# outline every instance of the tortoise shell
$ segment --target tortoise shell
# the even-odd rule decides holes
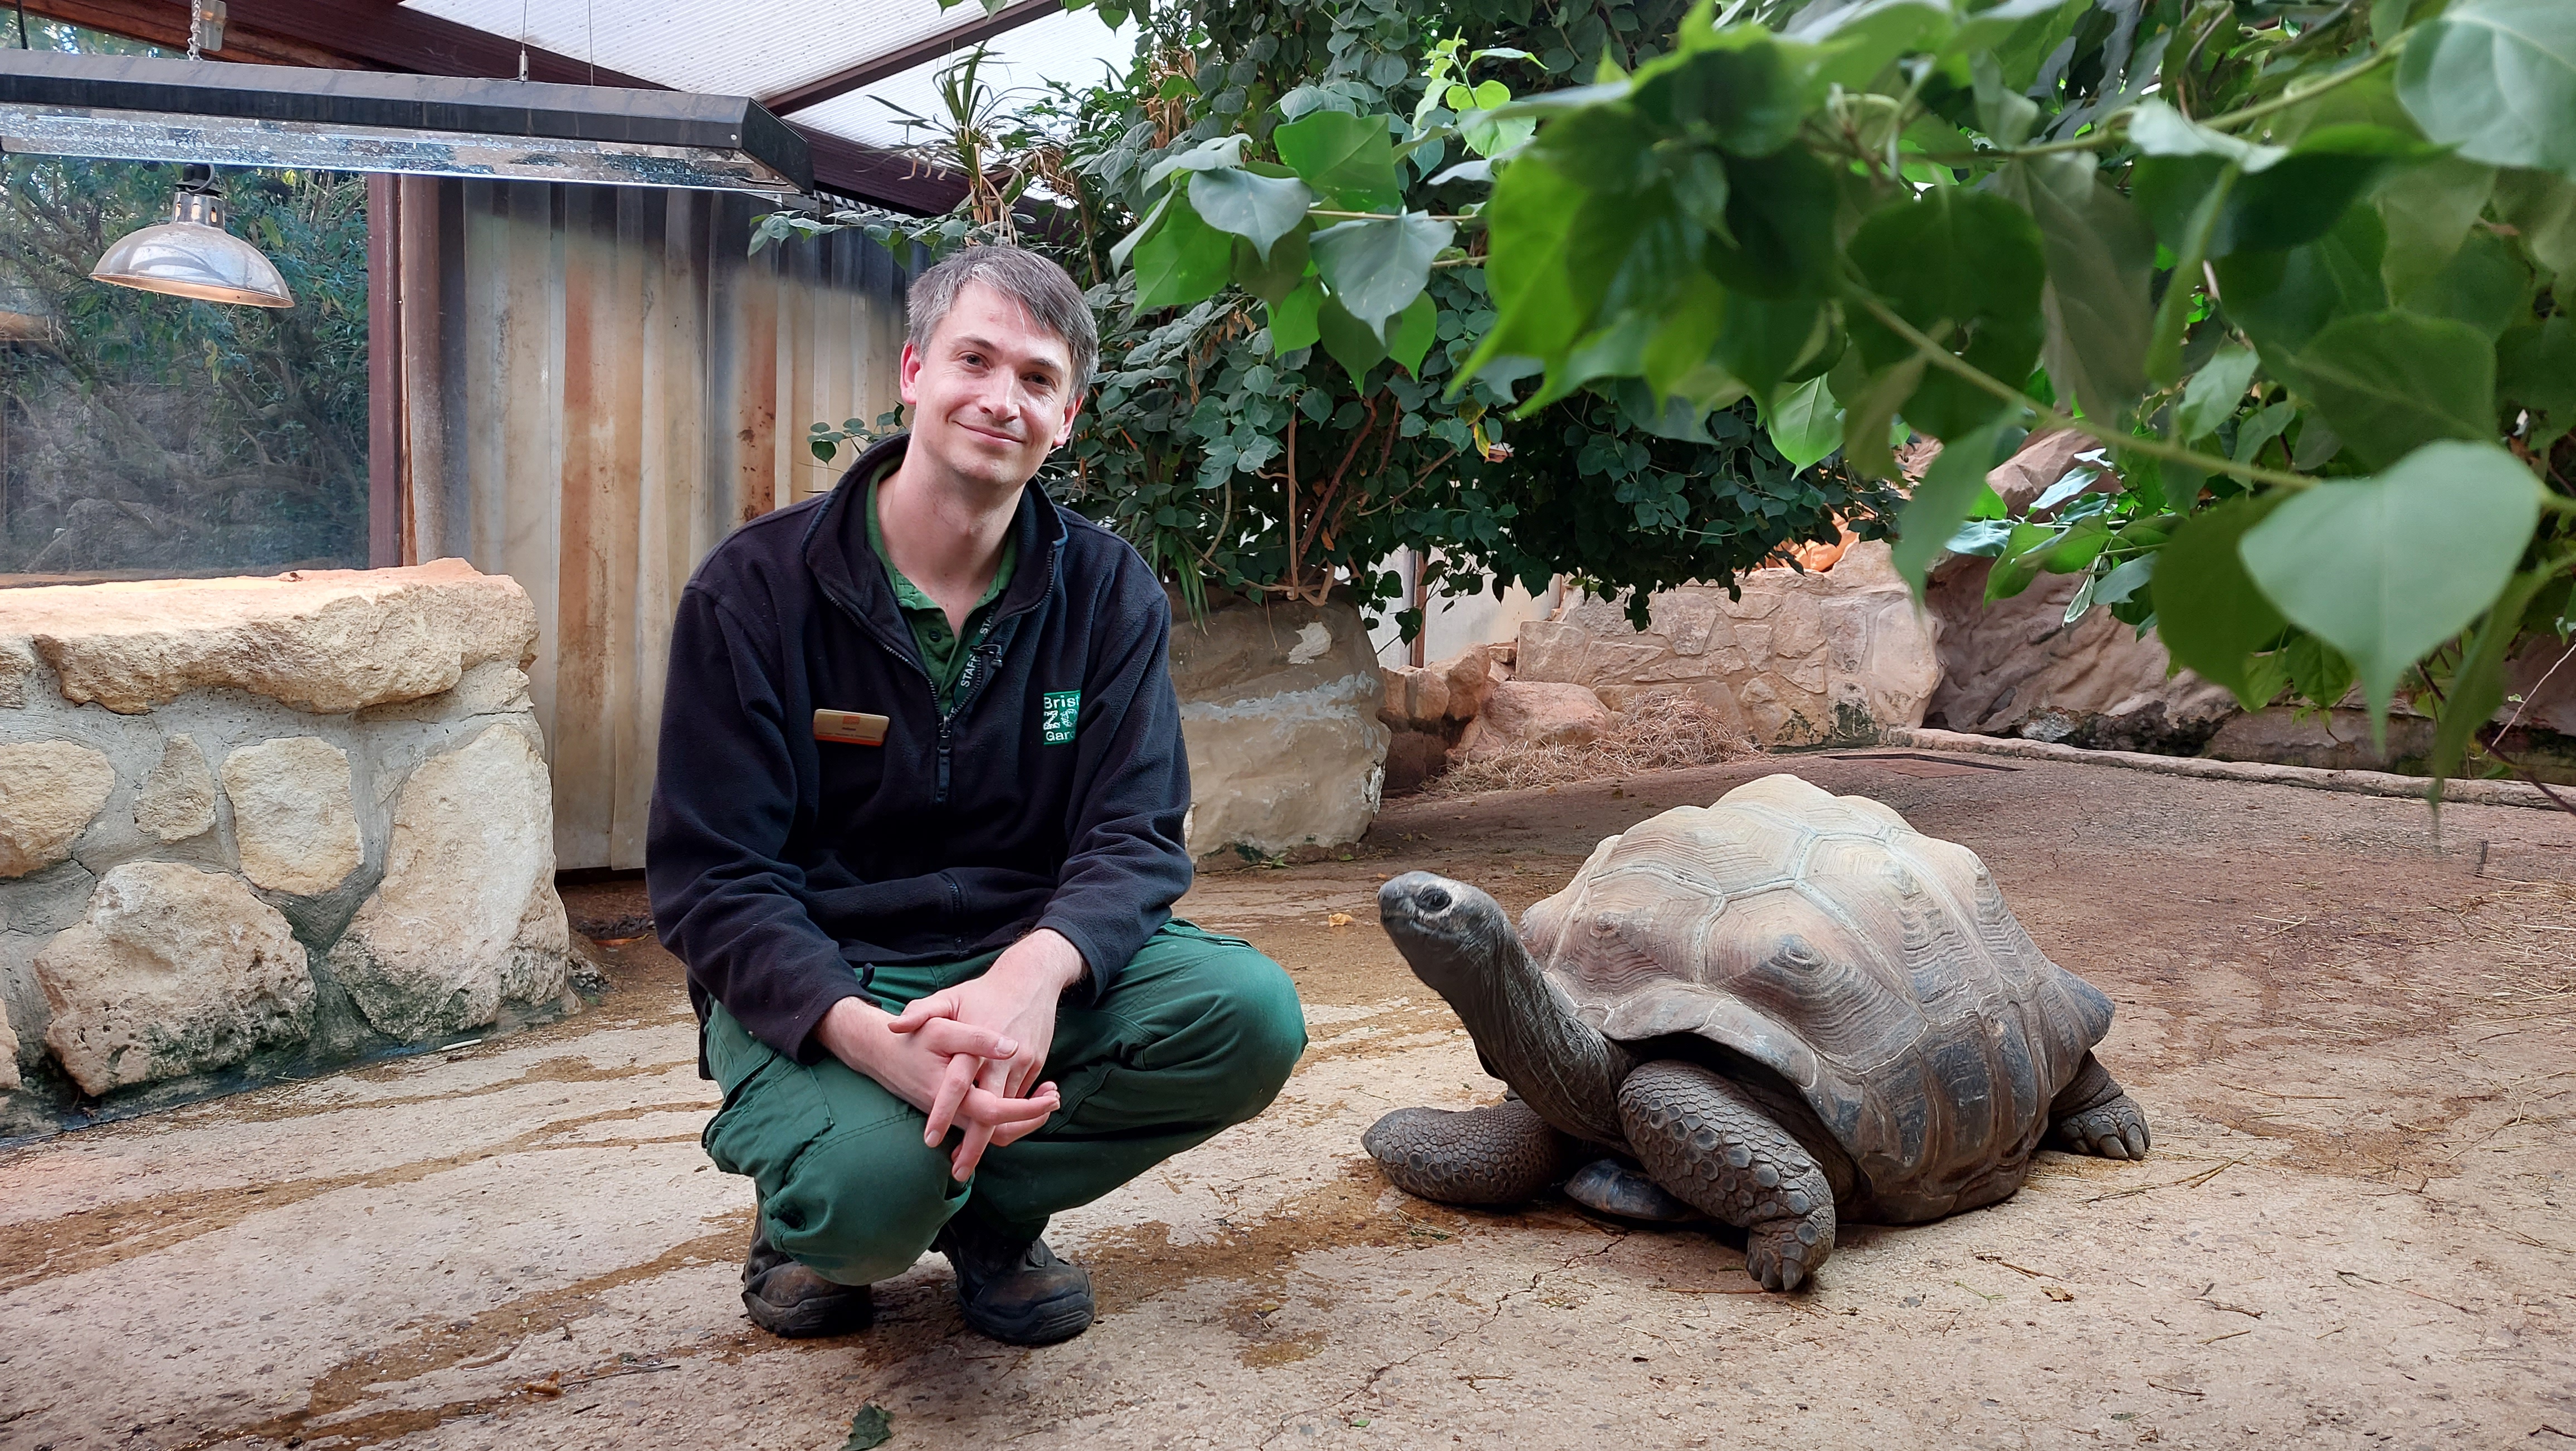
[[[2013,917],[1988,870],[1969,849],[1916,832],[1892,809],[1863,797],[1837,796],[1783,773],[1738,786],[1709,808],[1674,808],[1602,842],[1567,887],[1530,908],[1520,925],[1524,945],[1585,1021],[1621,1043],[1693,1034],[1775,1072],[1808,1103],[1866,1178],[1876,1218],[1903,1222],[1934,1217],[2010,1195],[2048,1125],[2050,1103],[2109,1029],[2113,1007],[2104,993],[2050,962]]]

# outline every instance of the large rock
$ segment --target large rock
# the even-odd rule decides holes
[[[2056,741],[2087,748],[2196,754],[2238,708],[2231,693],[2186,671],[2168,678],[2169,655],[2152,631],[2144,638],[2100,608],[2069,626],[2063,617],[2081,576],[2043,574],[2022,594],[1989,604],[1983,599],[1990,561],[1959,556],[1936,569],[1925,599],[1938,626],[1942,678],[1920,723],[1955,731]]]
[[[115,786],[115,771],[107,755],[73,742],[56,740],[0,745],[0,878],[18,878],[67,858],[74,840],[99,813]]]
[[[1352,606],[1236,602],[1212,609],[1202,621],[1177,620],[1172,632],[1171,669],[1179,697],[1194,797],[1187,828],[1188,849],[1199,855],[1235,846],[1274,857],[1302,847],[1327,847],[1354,842],[1367,830],[1380,804],[1389,731],[1377,717],[1384,698],[1381,675],[1363,621]]]
[[[1919,615],[1882,542],[1855,543],[1829,571],[1808,574],[1777,567],[1739,577],[1740,598],[1730,598],[1724,586],[1691,585],[1660,593],[1650,600],[1650,628],[1640,633],[1628,623],[1623,602],[1587,596],[1570,602],[1555,620],[1523,625],[1512,679],[1584,685],[1614,708],[1646,689],[1683,691],[1705,701],[1767,748],[1869,740],[1883,726],[1918,725],[1940,676],[1930,627]]]
[[[66,1071],[88,1094],[226,1067],[263,1048],[299,1042],[311,1029],[316,991],[305,954],[282,914],[257,898],[239,879],[179,863],[146,861],[118,865],[101,879],[82,922],[56,935],[36,957],[33,970],[53,1012],[45,1038]]]
[[[1462,744],[1469,759],[1486,756],[1513,745],[1540,746],[1581,744],[1599,739],[1613,717],[1593,691],[1581,685],[1515,679],[1497,684]]]
[[[188,734],[176,734],[165,740],[162,756],[135,797],[134,815],[137,825],[166,843],[187,839],[211,829],[216,821],[216,785],[203,751]]]
[[[407,780],[396,805],[383,882],[356,915],[326,961],[373,1027],[399,1040],[416,1041],[495,1022],[504,1003],[540,1008],[555,1005],[566,993],[570,933],[554,885],[551,790],[544,762],[525,730],[495,723],[462,747],[424,762]]]
[[[19,1063],[20,1041],[8,1019],[4,1003],[0,1005],[0,1092],[14,1091],[23,1084]]]
[[[352,797],[352,775],[345,752],[315,737],[288,737],[234,750],[222,764],[224,790],[231,801],[242,874],[261,887],[295,896],[315,896],[336,886],[363,862],[363,850]]]
[[[476,664],[498,660],[524,667],[533,657],[537,617],[524,589],[507,577],[482,575],[460,559],[401,568],[359,571],[303,571],[270,578],[176,580],[47,587],[10,591],[0,614],[0,657],[29,645],[56,673],[63,698],[133,715],[196,689],[233,688],[268,696],[298,710],[332,715],[445,692]],[[20,678],[0,663],[0,677]]]

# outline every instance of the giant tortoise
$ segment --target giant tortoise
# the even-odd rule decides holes
[[[1500,1206],[1529,1200],[1579,1166],[1566,1191],[1598,1210],[1653,1220],[1709,1216],[1748,1231],[1747,1270],[1767,1289],[1795,1289],[1831,1254],[1838,1220],[1915,1223],[1998,1201],[2017,1191],[2040,1144],[2119,1158],[2143,1157],[2150,1143],[2142,1112],[2092,1055],[2114,1013],[2104,993],[2050,962],[2012,916],[1989,872],[1969,849],[1917,833],[1891,808],[1780,773],[1737,787],[1709,808],[1677,807],[1602,842],[1566,888],[1530,908],[1517,934],[1491,896],[1424,871],[1396,877],[1379,893],[1383,924],[1417,975],[1452,1005],[1509,1095],[1497,1106],[1457,1112],[1411,1107],[1381,1118],[1363,1141],[1397,1187],[1433,1201]]]

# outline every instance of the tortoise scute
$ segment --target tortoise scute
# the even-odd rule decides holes
[[[1690,1033],[1777,1073],[1804,1098],[1864,1173],[1878,1209],[1890,1219],[1928,1218],[2009,1195],[2046,1128],[2047,1107],[2109,1027],[2109,1000],[2049,961],[2014,918],[1992,874],[1969,849],[1919,834],[1882,803],[1830,794],[1785,773],[1739,786],[1711,806],[1672,809],[1602,842],[1573,881],[1524,917],[1524,943],[1582,1020],[1623,1042]]]

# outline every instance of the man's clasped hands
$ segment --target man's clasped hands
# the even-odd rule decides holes
[[[1010,1144],[1041,1127],[1062,1103],[1056,1083],[1037,1081],[1052,1043],[1059,999],[1084,973],[1083,957],[1067,938],[1042,927],[1008,948],[978,977],[910,1002],[900,1014],[890,1014],[860,996],[837,1001],[814,1030],[823,1046],[842,1062],[926,1113],[925,1142],[936,1147],[955,1126],[963,1136],[951,1153],[952,1177],[966,1182],[987,1149]]]

